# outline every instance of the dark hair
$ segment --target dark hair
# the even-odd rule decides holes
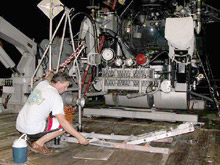
[[[70,81],[71,79],[72,78],[65,73],[59,72],[55,74],[54,75],[51,80],[51,82],[56,83],[59,81],[62,83],[66,81]]]

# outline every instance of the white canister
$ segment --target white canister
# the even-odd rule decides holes
[[[13,162],[16,163],[23,163],[27,161],[27,135],[25,134],[23,134],[20,138],[15,140],[12,146],[13,150]],[[24,137],[24,139],[21,138]]]

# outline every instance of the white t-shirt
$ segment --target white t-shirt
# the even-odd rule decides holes
[[[40,82],[36,87],[29,97],[27,101],[19,113],[16,122],[16,129],[21,132],[23,133],[30,134],[36,134],[44,131],[45,129],[46,121],[51,111],[53,115],[60,114],[64,114],[64,110],[63,109],[64,107],[62,99],[56,88],[52,87],[47,80],[43,80],[45,81]]]

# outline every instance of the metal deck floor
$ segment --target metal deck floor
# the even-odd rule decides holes
[[[151,143],[152,146],[169,148],[173,151],[168,155],[164,154],[158,154],[146,152],[107,148],[92,146],[85,146],[78,144],[68,143],[65,147],[59,148],[54,148],[54,152],[53,155],[45,156],[28,151],[28,156],[26,164],[36,165],[41,164],[48,165],[52,164],[57,165],[61,164],[66,165],[72,164],[77,165],[177,165],[191,165],[220,164],[220,131],[216,130],[197,128],[194,132],[174,137],[172,143]],[[83,118],[82,122],[83,124],[83,132],[92,132],[104,134],[109,134],[113,133],[116,135],[137,135],[170,127],[176,125],[176,123],[158,122],[154,122],[143,120],[120,119],[104,118]],[[19,137],[19,135],[15,128],[15,122],[17,114],[13,113],[0,113],[0,164],[14,164],[13,162],[12,147],[13,141]],[[105,161],[99,157],[105,153],[111,153]],[[88,158],[93,154],[93,158]],[[84,158],[80,157],[84,155]]]

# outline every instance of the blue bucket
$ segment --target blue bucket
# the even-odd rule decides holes
[[[26,139],[27,141],[27,135],[25,134],[23,134],[20,138],[15,140],[12,147],[13,149],[13,162],[16,163],[25,163],[27,160],[27,144]],[[25,139],[22,139],[23,136],[25,136]]]

